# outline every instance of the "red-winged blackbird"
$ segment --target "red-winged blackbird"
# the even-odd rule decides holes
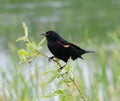
[[[87,51],[83,49],[82,49],[76,45],[73,44],[65,40],[59,35],[55,32],[53,31],[47,31],[46,33],[42,34],[42,35],[46,36],[47,42],[48,47],[50,51],[54,56],[50,57],[50,59],[54,58],[55,57],[62,60],[67,63],[68,60],[71,56],[71,59],[76,60],[74,59],[81,58],[83,59],[81,55],[85,54],[86,53],[93,53],[93,51]]]

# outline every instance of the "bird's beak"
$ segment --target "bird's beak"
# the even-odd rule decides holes
[[[46,36],[46,33],[44,33],[40,35]]]

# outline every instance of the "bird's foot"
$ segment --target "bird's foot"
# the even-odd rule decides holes
[[[66,66],[66,64],[62,66],[58,69],[58,71],[62,71],[65,66]]]
[[[53,56],[49,58],[48,61],[50,62],[56,57]]]

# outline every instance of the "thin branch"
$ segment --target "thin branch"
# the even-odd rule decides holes
[[[69,74],[69,79],[71,80],[78,91],[80,95],[83,100],[83,101],[87,101],[86,100],[81,91],[78,85],[75,81],[70,75],[67,71],[68,76]]]
[[[49,58],[51,58],[46,55],[37,50],[36,50],[38,54],[39,54],[49,59]],[[54,63],[55,62],[60,68],[62,67],[60,63],[55,59],[54,58],[52,59]]]
[[[86,100],[82,93],[81,92],[81,91],[78,85],[68,72],[65,73],[68,74],[70,80],[71,80],[75,87],[78,91],[80,95],[83,100],[83,101],[87,101]],[[55,62],[60,68],[62,67],[60,63],[55,59],[52,59],[54,63]],[[38,53],[44,56],[49,59],[50,58],[46,55],[38,51],[37,50]]]

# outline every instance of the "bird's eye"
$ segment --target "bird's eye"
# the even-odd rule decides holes
[[[48,35],[51,33],[46,33]]]

